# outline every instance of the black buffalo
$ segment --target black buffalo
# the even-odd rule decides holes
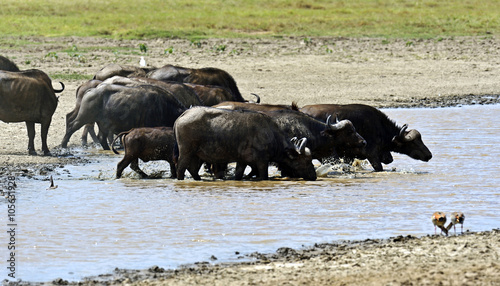
[[[177,120],[174,126],[174,130],[179,152],[177,168],[177,178],[183,180],[186,168],[195,180],[200,180],[198,172],[203,161],[212,164],[226,164],[232,162],[238,163],[235,173],[235,179],[242,179],[244,170],[247,165],[257,170],[259,175],[258,179],[268,179],[268,166],[271,161],[286,167],[288,171],[296,177],[300,177],[309,180],[316,180],[316,175],[309,150],[305,146],[305,141],[299,146],[293,144],[273,121],[270,117],[262,113],[250,111],[236,111],[207,107],[193,107],[182,114]]]
[[[182,104],[171,93],[163,89],[153,85],[142,85],[133,87],[103,83],[94,88],[87,91],[83,98],[77,115],[75,119],[68,123],[66,127],[66,133],[62,142],[62,147],[66,148],[70,138],[73,133],[84,125],[96,122],[99,128],[99,141],[105,150],[109,150],[109,146],[106,140],[109,134],[117,134],[134,128],[141,127],[173,126],[173,124],[177,118],[187,108]]]
[[[233,102],[224,102],[213,107],[236,110],[250,110],[263,112],[271,117],[272,119],[288,137],[307,137],[307,146],[311,151],[313,158],[320,160],[327,157],[335,156],[339,152],[351,151],[349,152],[359,153],[363,152],[366,142],[356,131],[352,123],[348,120],[332,123],[329,117],[321,121],[299,111],[296,104],[288,105],[257,104]]]
[[[144,162],[159,160],[165,160],[169,163],[172,178],[176,178],[176,170],[173,158],[175,140],[172,127],[144,127],[140,128],[137,128],[118,134],[115,140],[121,138],[125,153],[124,157],[117,165],[116,178],[120,178],[125,168],[130,165],[131,169],[138,173],[142,178],[146,178],[149,176],[139,168],[139,158]],[[120,154],[114,148],[112,143],[112,149],[115,154]]]
[[[34,144],[35,130],[35,123],[41,123],[41,128],[42,150],[45,155],[51,155],[47,145],[48,130],[58,103],[58,99],[55,94],[64,91],[64,84],[61,83],[62,88],[59,90],[53,89],[51,80],[45,72],[39,70],[34,69],[17,72],[0,71],[0,120],[7,122],[25,122],[27,127],[29,140],[28,147],[29,154],[36,155]]]
[[[349,160],[356,158],[363,159],[368,159],[375,171],[383,171],[382,163],[387,164],[391,163],[393,159],[391,152],[395,152],[407,155],[414,159],[428,161],[432,158],[432,154],[422,141],[421,134],[416,130],[407,130],[407,124],[400,127],[385,114],[376,108],[367,105],[357,104],[341,105],[333,104],[305,105],[301,111],[318,119],[323,120],[329,116],[337,117],[340,119],[348,119],[353,123],[358,133],[365,138],[367,143],[364,154],[357,154],[347,151],[340,154],[339,155]]]

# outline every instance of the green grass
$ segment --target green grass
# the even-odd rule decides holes
[[[153,0],[149,1],[133,0],[75,0],[71,1],[55,0],[2,0],[2,7],[0,11],[0,36],[97,36],[119,38],[136,38],[176,37],[192,39],[215,37],[315,36],[381,37],[390,38],[429,38],[441,36],[452,36],[500,34],[499,0],[339,0],[335,1],[317,0],[249,0],[245,1],[229,0]]]

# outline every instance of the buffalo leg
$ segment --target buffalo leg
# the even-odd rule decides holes
[[[378,172],[383,171],[383,167],[381,162],[380,161],[380,160],[372,158],[368,158],[369,161],[372,166],[376,172]]]
[[[124,169],[132,162],[133,158],[126,155],[123,158],[117,165],[116,177],[117,179],[121,177]]]
[[[98,135],[99,141],[101,144],[104,150],[110,150],[110,148],[107,141],[108,139],[108,131],[104,129],[99,126],[99,131]]]
[[[35,129],[35,123],[33,122],[29,122],[27,121],[26,123],[28,135],[29,142],[28,143],[28,151],[30,155],[37,155],[34,145]]]
[[[195,181],[196,180],[201,180],[201,178],[199,175],[199,171],[203,163],[202,161],[197,158],[196,157],[193,161],[192,159],[187,169]]]
[[[185,172],[188,166],[188,160],[191,159],[187,157],[189,156],[179,154],[177,164],[177,168],[176,173],[177,171],[177,179],[180,180],[184,180],[185,176]]]
[[[212,164],[212,170],[213,174],[216,179],[225,179],[225,173],[227,166],[227,164],[222,164],[218,163],[220,164]]]
[[[67,148],[67,145],[70,139],[74,132],[75,132],[83,126],[84,126],[84,123],[80,121],[75,120],[67,126],[66,131],[66,133],[62,141],[61,146],[63,148]]]
[[[255,166],[258,172],[257,179],[260,180],[268,180],[268,162],[263,162],[265,163],[260,162]]]
[[[82,133],[81,141],[83,146],[86,146],[88,143],[88,135],[90,135],[94,143],[99,143],[99,140],[94,130],[94,124],[86,124]]]
[[[51,156],[51,154],[48,148],[47,142],[48,132],[49,127],[51,122],[51,119],[46,122],[42,122],[41,125],[41,133],[42,149],[43,153],[44,151],[44,156]]]
[[[184,180],[185,176],[185,171],[188,170],[192,177],[196,180],[202,180],[198,173],[201,166],[203,162],[193,153],[188,151],[186,152],[183,150],[179,149],[179,153],[177,167],[177,180]]]
[[[244,171],[247,165],[242,163],[238,163],[236,164],[235,173],[235,180],[242,180],[244,173]]]
[[[149,176],[140,169],[139,166],[138,160],[137,158],[133,160],[132,161],[130,165],[131,169],[138,173],[142,178],[148,178]]]
[[[177,176],[177,172],[175,164],[173,162],[169,162],[170,170],[171,174],[170,178],[176,178]]]

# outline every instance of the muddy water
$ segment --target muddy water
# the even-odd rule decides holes
[[[113,180],[116,164],[122,157],[102,152],[85,153],[88,157],[101,158],[101,162],[82,166],[66,166],[58,170],[55,179],[58,189],[46,190],[49,182],[37,180],[18,180],[17,212],[19,236],[17,277],[31,281],[49,281],[59,277],[70,280],[78,280],[85,276],[112,272],[116,267],[142,269],[157,265],[167,268],[198,261],[234,261],[244,259],[240,257],[253,252],[273,252],[280,247],[299,247],[315,243],[351,239],[381,238],[399,235],[413,235],[418,236],[435,233],[429,218],[434,211],[463,211],[466,215],[464,230],[479,231],[500,227],[500,199],[499,134],[498,116],[500,105],[436,109],[388,109],[384,111],[400,124],[408,123],[410,128],[417,128],[423,135],[423,140],[435,156],[428,164],[396,154],[393,164],[385,166],[386,172],[374,173],[367,164],[362,171],[346,172],[333,168],[322,171],[325,175],[314,182],[273,180],[266,182],[203,181],[197,182],[191,180],[179,181],[167,179],[168,172],[162,176],[166,179],[138,180],[128,168],[125,179]],[[148,173],[169,169],[166,163],[158,162],[144,166]]]

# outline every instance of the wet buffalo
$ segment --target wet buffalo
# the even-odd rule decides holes
[[[51,155],[47,145],[47,137],[50,124],[58,103],[58,99],[55,94],[64,91],[64,84],[61,83],[62,88],[57,90],[52,87],[52,81],[45,72],[39,70],[33,69],[18,72],[0,71],[0,120],[8,123],[13,122],[26,122],[29,140],[28,147],[29,154],[36,155],[34,144],[35,130],[35,123],[41,123],[41,128],[42,150],[45,155]]]
[[[176,119],[187,108],[182,104],[171,93],[163,89],[153,85],[143,85],[130,87],[121,85],[107,84],[102,83],[93,89],[86,92],[83,98],[77,115],[75,119],[68,123],[66,127],[66,133],[62,142],[62,147],[66,148],[70,138],[73,133],[84,125],[90,123],[97,123],[99,130],[99,141],[105,150],[109,150],[109,146],[106,140],[109,134],[115,134],[135,128],[140,127],[172,126]]]
[[[173,158],[173,153],[175,142],[175,140],[172,127],[155,127],[151,128],[145,127],[137,128],[118,134],[115,140],[121,138],[125,153],[124,157],[117,165],[116,178],[120,178],[124,169],[130,165],[131,169],[138,173],[142,178],[146,178],[149,176],[139,168],[139,158],[144,162],[159,160],[165,160],[169,163],[172,178],[176,178],[176,170]],[[119,154],[112,144],[112,149],[115,154]]]
[[[343,152],[349,150],[350,152],[359,153],[363,152],[366,142],[356,131],[352,123],[348,120],[339,121],[332,123],[328,118],[323,121],[320,121],[310,116],[299,111],[296,104],[288,105],[256,104],[233,102],[224,102],[213,107],[236,110],[250,110],[263,112],[271,117],[272,119],[288,137],[308,137],[307,146],[311,151],[313,158],[320,160],[327,157],[336,156],[337,152]]]
[[[309,150],[305,146],[306,140],[302,140],[300,145],[294,145],[269,116],[259,112],[240,110],[235,111],[208,107],[193,107],[182,114],[177,120],[174,126],[174,130],[179,152],[177,168],[177,176],[180,180],[184,179],[184,174],[187,169],[195,180],[201,180],[198,171],[203,161],[212,164],[227,164],[231,162],[237,162],[238,166],[235,172],[235,179],[242,180],[244,170],[247,165],[258,171],[258,179],[268,179],[268,166],[270,162],[275,162],[286,168],[293,176],[315,181],[316,175]]]
[[[393,159],[391,152],[395,152],[407,155],[414,159],[428,161],[432,158],[432,154],[423,142],[420,133],[416,130],[407,130],[407,125],[399,126],[385,114],[376,108],[367,105],[357,104],[341,105],[333,104],[305,105],[301,111],[318,119],[323,120],[330,116],[338,117],[340,119],[348,119],[353,123],[358,133],[365,138],[367,143],[364,154],[356,154],[347,150],[339,155],[347,159],[351,160],[355,158],[364,159],[368,159],[375,171],[383,171],[382,163],[387,164],[391,163]]]

